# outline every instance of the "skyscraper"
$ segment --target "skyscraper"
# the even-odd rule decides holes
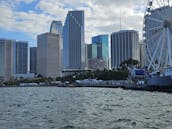
[[[14,48],[14,74],[27,74],[28,70],[28,42],[22,41],[16,41],[13,45],[15,46],[13,46]]]
[[[92,48],[93,58],[100,59],[104,60],[106,63],[107,69],[109,65],[109,39],[108,35],[99,35],[92,38],[92,44],[93,44]]]
[[[62,22],[60,21],[52,21],[50,29],[50,33],[57,34],[61,35],[60,36],[60,42],[59,40],[60,44],[59,42],[60,52],[61,50],[60,55],[61,53],[60,59],[62,63],[63,61],[63,34],[62,36],[63,29]]]
[[[30,73],[35,73],[36,75],[36,71],[37,57],[37,48],[35,47],[31,47],[30,50]]]
[[[14,41],[4,39],[0,39],[0,81],[8,81],[12,78],[13,74],[13,46],[12,42]]]
[[[10,40],[4,39],[0,39],[0,75],[3,81],[8,81],[14,77],[19,74],[27,74],[28,68],[28,44],[27,42],[23,42]]]
[[[92,58],[92,44],[87,44],[87,58],[90,59]]]
[[[62,36],[62,29],[63,31],[62,22],[60,21],[52,21],[50,29],[50,33],[58,34]]]
[[[60,35],[58,34],[49,33],[45,33],[45,34],[38,35],[38,39],[37,55],[37,74],[39,74],[43,76],[44,77],[50,77],[54,78],[59,77],[61,76],[62,68],[61,56],[60,43]]]
[[[63,29],[63,60],[64,68],[69,69],[83,69],[85,68],[86,58],[86,54],[85,50],[86,50],[85,44],[84,31],[84,11],[69,11],[67,15],[65,23]]]
[[[122,62],[126,60],[131,59],[139,60],[139,36],[137,31],[133,30],[122,30],[124,31],[115,32],[111,34],[111,67],[113,68],[117,68]]]
[[[92,59],[97,59],[97,44],[92,44]]]

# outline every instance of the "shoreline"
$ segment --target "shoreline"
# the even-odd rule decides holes
[[[0,88],[21,88],[36,87],[34,88],[38,87],[42,88],[45,87],[49,87],[64,88],[98,88],[107,89],[105,88],[111,89],[115,89],[120,88],[124,90],[127,90],[140,91],[156,92],[159,92],[172,93],[172,87],[163,88],[157,87],[140,86],[137,85],[132,84],[134,85],[125,85],[121,86],[123,85],[117,86],[118,85],[114,86],[87,86],[71,85],[62,86],[58,85],[46,85],[28,86],[30,85],[26,86],[0,86]]]

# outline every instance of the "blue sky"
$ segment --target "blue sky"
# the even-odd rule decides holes
[[[33,39],[33,37],[28,33],[16,30],[17,29],[6,29],[6,27],[1,26],[0,29],[0,38],[7,38],[17,40],[21,40],[30,41],[33,46],[35,45],[35,39]],[[14,4],[14,8],[11,4],[13,4],[9,2],[11,1],[2,0],[0,3],[2,7],[3,5],[6,6],[10,7],[11,10],[18,12],[29,12],[27,11],[32,10],[37,11],[33,8],[35,7],[37,3],[34,2],[30,3],[21,2],[17,4],[17,1],[15,6]],[[23,19],[15,19],[19,21]]]
[[[141,32],[143,20],[144,9],[146,4],[146,0],[143,0],[142,3],[135,0],[126,0],[122,1],[118,0],[86,0],[88,1],[82,0],[0,0],[0,12],[1,16],[0,21],[0,38],[5,38],[26,41],[28,41],[30,46],[36,46],[37,38],[38,34],[44,33],[49,31],[50,25],[53,20],[60,20],[64,23],[66,15],[69,10],[85,10],[85,35],[86,43],[91,43],[91,37],[96,35],[103,34],[110,34],[115,31],[119,31],[119,26],[120,10],[122,10],[121,16],[122,18],[122,29],[135,29]]]

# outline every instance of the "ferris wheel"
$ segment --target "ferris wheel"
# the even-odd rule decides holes
[[[161,72],[163,68],[170,67],[172,67],[172,2],[169,2],[172,0],[148,0],[147,7],[145,13],[144,19],[143,38],[145,45],[146,49],[146,53],[148,65],[148,70],[151,70],[157,72]]]

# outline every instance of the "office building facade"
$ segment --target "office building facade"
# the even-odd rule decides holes
[[[97,44],[92,44],[92,59],[97,59]]]
[[[36,74],[36,70],[37,58],[37,47],[31,47],[30,50],[30,73],[32,73]]]
[[[62,75],[62,63],[61,58],[60,41],[60,35],[58,34],[49,33],[45,33],[45,34],[38,35],[37,41],[38,39],[37,46],[38,44],[37,51],[37,73],[38,75],[42,75],[44,77],[53,77],[51,78],[61,77]]]
[[[28,68],[28,44],[27,42],[23,42],[11,40],[5,39],[0,39],[0,78],[1,78],[0,80],[7,81],[14,78],[17,74],[27,74]]]
[[[87,44],[87,59],[91,59],[92,57],[92,44]]]
[[[60,41],[59,45],[61,46],[59,46],[60,48],[61,53],[60,51],[61,54],[61,58],[60,56],[61,62],[63,62],[63,53],[62,55],[63,51],[63,35],[62,34],[63,30],[63,26],[61,21],[52,21],[50,29],[50,33],[56,34],[60,35]]]
[[[107,69],[109,65],[109,39],[108,35],[98,35],[100,36],[96,36],[92,38],[92,48],[93,60],[94,58],[104,60],[106,63]]]
[[[67,15],[65,23],[63,29],[63,64],[65,69],[83,69],[85,68],[86,60],[86,49],[85,45],[84,28],[84,11],[69,11]]]
[[[92,59],[88,59],[88,68],[94,71],[98,70],[103,71],[105,69],[107,69],[107,65],[105,61],[101,59],[97,59],[96,58]]]
[[[139,35],[137,31],[133,30],[122,30],[124,31],[115,32],[111,34],[111,66],[112,68],[116,68],[119,67],[119,66],[122,62],[126,60],[131,59],[139,60]]]
[[[58,34],[62,36],[62,32],[63,28],[62,23],[61,21],[52,21],[50,29],[50,33]]]
[[[14,51],[14,74],[27,74],[28,72],[28,42],[22,41],[16,41],[16,43],[15,41],[13,45]]]
[[[13,45],[12,41],[13,42],[12,40],[0,39],[0,82],[7,81],[9,81],[13,76],[13,62],[14,64],[13,59]]]

